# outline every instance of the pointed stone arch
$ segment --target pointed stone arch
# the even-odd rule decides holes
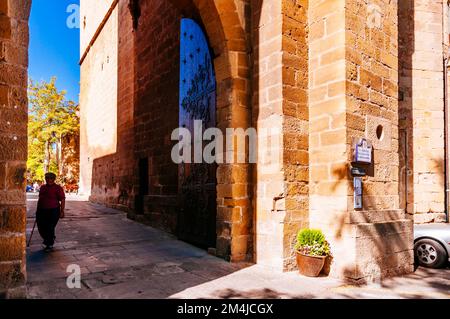
[[[203,29],[212,52],[217,88],[217,127],[225,133],[226,128],[241,128],[246,129],[251,126],[251,100],[250,93],[251,83],[250,78],[251,74],[249,61],[250,45],[248,26],[249,21],[246,17],[245,13],[250,11],[250,3],[246,0],[227,0],[213,1],[191,0],[168,0],[180,12],[182,17],[191,18],[197,21]],[[216,250],[217,255],[231,261],[252,260],[253,233],[252,226],[253,212],[251,206],[251,166],[247,164],[219,164],[217,171],[217,236]]]

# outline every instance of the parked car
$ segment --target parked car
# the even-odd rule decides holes
[[[430,268],[443,268],[450,260],[450,224],[439,224],[431,224],[415,225],[414,230],[414,253],[416,262],[422,266]]]

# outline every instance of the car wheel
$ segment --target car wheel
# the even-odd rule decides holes
[[[433,240],[429,239],[420,239],[415,243],[414,248],[415,258],[420,265],[429,268],[439,268],[443,267],[447,260],[447,255],[445,249],[437,242]]]

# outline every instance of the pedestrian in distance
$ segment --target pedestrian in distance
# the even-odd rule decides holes
[[[56,184],[56,175],[52,173],[46,173],[45,178],[46,184],[41,186],[39,194],[39,198],[37,206],[36,219],[39,233],[43,239],[43,244],[45,247],[45,251],[52,251],[56,239],[55,230],[59,220],[65,218],[65,194],[63,188]]]

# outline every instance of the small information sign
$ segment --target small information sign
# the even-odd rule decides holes
[[[355,144],[355,157],[354,161],[357,163],[361,163],[370,164],[372,163],[372,145],[369,141],[364,138],[357,140]]]

